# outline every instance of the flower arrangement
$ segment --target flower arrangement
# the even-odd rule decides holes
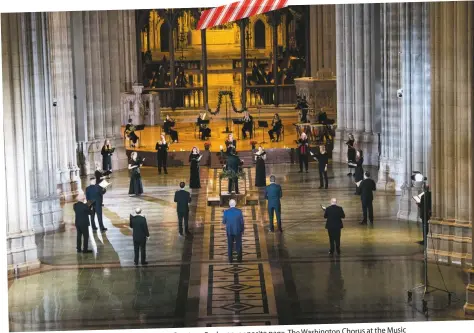
[[[205,150],[209,150],[211,146],[211,143],[209,142],[205,142],[204,145]]]
[[[242,178],[245,176],[245,172],[244,172],[241,170],[238,171],[240,172],[234,172],[236,171],[224,169],[220,175],[219,174],[220,179],[227,178],[227,179],[234,178]]]

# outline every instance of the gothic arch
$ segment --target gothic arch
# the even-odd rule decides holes
[[[265,49],[266,45],[266,32],[265,25],[261,19],[259,19],[255,22],[254,27],[254,47],[257,49]]]
[[[161,52],[169,52],[169,32],[170,28],[168,23],[167,22],[163,22],[160,28],[160,48]]]

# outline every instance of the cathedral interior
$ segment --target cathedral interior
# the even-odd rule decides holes
[[[165,9],[1,14],[3,109],[3,153],[6,163],[0,174],[4,182],[7,255],[9,326],[11,331],[28,331],[285,325],[417,321],[472,320],[474,315],[473,221],[474,36],[474,1],[456,2],[293,6],[207,29],[195,29],[202,9]],[[242,262],[229,263],[223,215],[230,199],[223,194],[228,181],[223,175],[221,147],[232,130],[245,171],[237,181],[243,193],[237,200],[245,221]],[[115,149],[111,158],[112,172],[102,208],[105,232],[89,229],[89,253],[77,252],[74,204],[83,200],[91,178],[103,162],[101,151],[107,139]],[[362,225],[361,196],[353,194],[357,186],[348,171],[348,137],[353,135],[356,148],[363,152],[364,168],[375,182],[373,224]],[[270,232],[265,188],[256,186],[255,145],[266,149],[265,175],[267,185],[271,174],[282,187],[281,209],[283,232]],[[323,145],[329,150],[328,189],[320,189],[317,161],[310,160],[308,173],[299,173],[296,142],[303,131],[308,134],[311,150]],[[334,197],[345,212],[340,255],[328,255],[328,237],[322,205],[327,206]],[[128,217],[141,207],[149,228],[146,265],[134,265],[134,245]],[[155,144],[165,132],[164,119],[171,116],[180,139],[169,147],[167,174],[158,173]],[[183,180],[191,196],[189,221],[191,234],[185,237],[179,235],[174,195]],[[129,196],[130,173],[128,169],[132,151],[145,158],[141,172],[144,191],[141,196]],[[425,245],[420,214],[414,198],[424,192],[428,185],[433,203]],[[201,149],[200,188],[189,189],[190,167],[189,154],[193,147]],[[303,108],[313,120],[323,114],[332,119],[330,137],[321,132],[321,124],[299,120]],[[255,118],[253,132],[245,139],[238,121],[246,110]],[[273,142],[267,133],[275,113],[282,121],[281,139]],[[211,137],[200,141],[196,117],[208,115]],[[137,127],[139,144],[134,147],[127,134],[129,118]],[[423,181],[413,179],[415,174],[423,174]]]

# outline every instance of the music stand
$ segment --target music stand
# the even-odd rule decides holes
[[[227,95],[225,95],[226,111],[226,127],[225,131],[221,132],[227,134],[233,133],[233,132],[229,130],[229,119],[228,106],[228,102]]]
[[[258,124],[259,128],[262,128],[262,142],[259,143],[261,144],[265,144],[268,143],[264,141],[264,137],[265,129],[269,127],[268,123],[269,122],[265,121],[258,120]]]
[[[233,124],[238,126],[238,139],[240,139],[240,129],[239,125],[242,125],[243,124],[243,120],[236,118],[237,119],[232,119]]]
[[[146,125],[144,124],[140,125],[137,125],[135,128],[135,132],[141,131],[144,130]],[[138,148],[141,148],[141,137],[137,135],[139,139],[139,143]]]

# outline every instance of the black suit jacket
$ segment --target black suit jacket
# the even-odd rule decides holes
[[[240,160],[237,156],[233,155],[229,155],[227,158],[226,164],[227,170],[232,170],[237,173],[239,169],[240,164]]]
[[[178,203],[177,204],[177,211],[185,213],[189,211],[189,204],[191,201],[191,197],[190,193],[184,190],[179,190],[175,192],[174,202]]]
[[[418,207],[420,208],[420,218],[424,221],[426,215],[426,220],[430,220],[431,216],[432,208],[431,193],[430,191],[426,191],[424,195],[421,198],[420,203],[418,203]],[[425,200],[426,202],[426,208],[425,205]]]
[[[134,216],[130,215],[130,226],[133,230],[133,241],[136,242],[142,242],[146,241],[146,238],[149,237],[149,233],[146,219],[144,216],[138,215]]]
[[[326,207],[324,216],[327,220],[325,227],[326,229],[330,229],[332,230],[337,229],[341,229],[343,228],[343,224],[342,219],[346,218],[345,217],[345,214],[342,207],[335,205],[331,205],[331,206]]]
[[[81,228],[86,228],[90,225],[90,221],[89,217],[91,213],[91,208],[86,204],[82,202],[78,202],[73,205],[73,207],[75,214],[75,226]]]
[[[368,178],[361,181],[359,188],[360,194],[362,201],[372,201],[373,199],[373,191],[376,191],[376,185],[373,179]]]

